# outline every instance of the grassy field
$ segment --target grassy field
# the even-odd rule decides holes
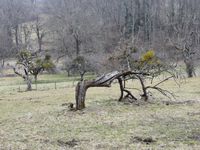
[[[74,103],[74,88],[73,83],[74,78],[68,78],[64,75],[44,75],[39,77],[38,91],[24,92],[25,86],[20,78],[14,77],[0,78],[0,150],[39,150],[66,150],[70,149],[85,150],[118,150],[135,150],[145,150],[149,149],[156,150],[176,149],[185,150],[200,150],[200,78],[196,78],[184,80],[180,88],[171,80],[163,86],[173,91],[177,96],[177,100],[168,100],[155,92],[149,103],[126,104],[117,102],[119,95],[119,88],[117,84],[113,84],[112,88],[93,88],[88,90],[86,103],[87,107],[84,111],[73,112],[68,110],[68,103]],[[138,88],[138,83],[131,81],[128,86],[133,85]]]

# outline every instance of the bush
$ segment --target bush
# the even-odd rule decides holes
[[[141,60],[143,62],[148,62],[155,58],[155,52],[153,50],[149,50],[144,54],[142,55]]]

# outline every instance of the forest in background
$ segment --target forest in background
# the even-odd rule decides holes
[[[70,73],[74,62],[83,60],[87,60],[88,64],[86,71],[104,72],[114,68],[122,70],[126,70],[129,66],[132,60],[138,60],[142,54],[149,50],[153,50],[159,58],[175,63],[180,62],[185,65],[186,71],[189,77],[195,76],[195,69],[198,65],[200,52],[200,12],[198,0],[142,0],[51,0],[0,0],[0,47],[1,69],[4,65],[4,62],[10,58],[15,58],[20,51],[25,50],[42,55],[50,54],[56,63],[61,60],[62,67]],[[111,60],[123,56],[125,60],[118,62]]]

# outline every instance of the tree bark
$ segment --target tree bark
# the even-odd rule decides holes
[[[76,87],[76,95],[75,93],[76,101],[76,108],[77,110],[81,110],[85,108],[85,103],[86,93],[88,89],[88,88],[93,87],[110,87],[110,84],[112,83],[100,84],[99,84],[94,81],[82,81],[78,82],[78,83]]]
[[[76,87],[76,109],[79,110],[86,108],[85,107],[85,102],[86,92],[88,88],[85,82],[86,81],[82,81],[78,83]]]
[[[94,80],[90,81],[81,81],[77,84],[76,89],[76,96],[75,94],[76,100],[76,108],[77,110],[81,110],[85,108],[85,100],[87,89],[91,87],[110,87],[110,86],[112,82],[119,73],[120,72],[115,71],[115,72],[110,73],[102,76]]]

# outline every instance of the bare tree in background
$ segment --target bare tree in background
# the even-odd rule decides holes
[[[1,24],[0,33],[3,38],[4,34],[6,38],[2,40],[1,52],[6,49],[5,53],[11,50],[16,51],[23,48],[32,47],[36,51],[36,44],[32,41],[37,40],[38,52],[43,49],[48,50],[56,57],[58,61],[62,58],[71,61],[79,56],[87,57],[92,61],[96,60],[95,64],[101,64],[106,57],[115,53],[117,47],[121,41],[126,40],[136,47],[143,53],[149,49],[154,49],[158,56],[170,60],[174,57],[173,61],[178,61],[185,64],[189,76],[193,76],[195,67],[198,63],[197,55],[199,55],[199,45],[200,33],[199,32],[200,20],[199,0],[153,0],[149,1],[145,0],[63,0],[45,0],[41,1],[23,0],[0,0],[1,19],[0,20]],[[26,24],[34,24],[33,30],[28,30]],[[33,35],[32,31],[35,31],[36,35],[35,40],[29,37]],[[168,43],[172,46],[169,51]]]
[[[179,1],[174,3],[174,1],[171,1],[171,5],[172,7],[170,12],[169,15],[168,22],[169,20],[169,25],[167,34],[169,38],[169,42],[174,46],[176,53],[175,57],[180,60],[181,60],[185,63],[186,71],[188,77],[193,77],[195,74],[195,65],[200,57],[199,52],[200,45],[199,38],[200,33],[199,28],[200,19],[198,15],[199,13],[199,8],[197,2],[198,1],[194,1],[182,0],[184,1]],[[179,6],[178,8],[175,8],[175,4]]]
[[[1,41],[0,43],[1,57],[4,61],[7,58],[15,56],[18,51],[23,47],[22,37],[22,24],[31,20],[31,17],[30,13],[31,13],[30,5],[29,1],[8,0],[1,0],[0,3],[0,17],[1,15],[0,24],[1,22],[0,31]]]
[[[42,46],[44,41],[43,41],[46,34],[44,26],[44,23],[40,20],[43,20],[38,16],[37,15],[35,23],[34,28],[37,38],[38,48],[38,52],[41,52],[42,50]]]

